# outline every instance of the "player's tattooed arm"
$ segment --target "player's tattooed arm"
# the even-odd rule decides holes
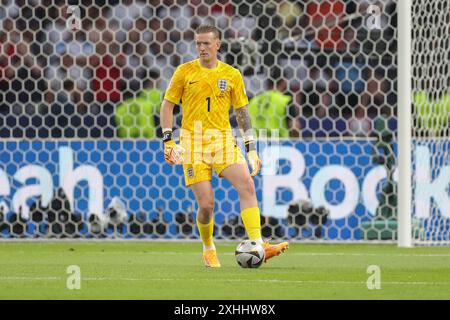
[[[244,106],[236,110],[236,117],[238,125],[239,128],[244,139],[246,150],[247,153],[252,150],[256,150],[256,145],[254,139],[254,134],[249,113],[248,110],[248,106]]]
[[[236,110],[236,118],[238,125],[239,128],[245,140],[249,139],[253,140],[253,130],[250,117],[248,110],[248,106],[244,106]]]
[[[240,130],[245,142],[245,147],[249,163],[252,169],[251,176],[256,176],[259,172],[261,168],[261,160],[260,160],[256,150],[256,144],[254,139],[253,130],[250,117],[248,110],[248,106],[245,106],[236,110],[236,117],[238,124]]]

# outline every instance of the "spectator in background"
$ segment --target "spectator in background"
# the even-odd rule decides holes
[[[96,137],[110,136],[117,105],[132,96],[136,98],[149,78],[148,70],[155,67],[160,70],[162,89],[166,87],[175,65],[196,58],[193,29],[200,23],[213,22],[221,28],[230,47],[226,50],[234,65],[243,72],[249,97],[264,91],[268,70],[278,65],[285,73],[286,87],[281,94],[288,92],[294,97],[289,104],[301,105],[302,121],[302,137],[338,136],[351,127],[345,121],[352,121],[355,128],[358,122],[376,117],[382,105],[386,104],[395,110],[396,96],[393,86],[397,75],[389,76],[388,65],[395,65],[392,60],[396,49],[395,34],[395,1],[349,0],[316,0],[294,1],[283,0],[251,1],[223,0],[213,3],[196,0],[125,0],[108,2],[105,6],[85,0],[79,2],[83,10],[82,31],[74,32],[65,28],[67,1],[59,0],[23,1],[3,0],[0,9],[0,136],[14,132],[14,137],[23,137],[24,128],[40,130],[38,113],[32,108],[38,109],[53,96],[53,103],[77,105],[73,115],[84,127],[101,123],[107,134],[92,129]],[[371,3],[382,7],[381,30],[368,30],[366,24],[367,8]],[[378,74],[371,74],[380,67],[385,69]],[[57,116],[68,118],[64,111]],[[296,42],[289,47],[287,41]]]
[[[439,90],[435,90],[434,92],[419,91],[415,92],[413,98],[415,117],[416,122],[415,126],[419,135],[425,137],[437,137],[448,136],[450,129],[450,93],[446,92],[436,92]]]
[[[147,138],[149,139],[162,136],[159,120],[159,110],[163,97],[164,93],[160,88],[159,72],[152,70],[150,72],[150,78],[143,82],[145,89],[141,91],[137,97],[126,100],[118,106],[115,115],[118,133],[116,134],[121,138]]]
[[[39,106],[39,114],[42,119],[42,124],[36,128],[39,132],[39,137],[44,138],[64,138],[89,137],[86,127],[84,127],[80,117],[77,117],[77,103],[79,103],[81,98],[81,92],[75,81],[67,79],[68,80],[62,81],[61,88],[56,95],[48,94],[45,97],[45,102]]]
[[[22,19],[15,20],[10,17],[19,18],[15,5],[10,4],[8,13],[11,17],[6,15],[4,10],[0,10],[0,113],[1,117],[0,126],[0,136],[7,138],[20,138],[25,137],[32,128],[30,119],[36,112],[35,103],[42,99],[42,94],[47,88],[47,84],[42,75],[42,69],[37,62],[36,56],[40,54],[40,48],[33,43],[34,39],[32,32],[27,32],[29,28],[36,28],[36,21],[30,22],[28,26],[26,21]]]
[[[284,39],[288,37],[293,37],[299,30],[299,26],[300,18],[303,12],[303,9],[301,5],[298,1],[273,0],[271,2],[275,3],[278,7],[277,15],[281,17],[282,25],[278,31],[278,35],[279,39]]]
[[[306,6],[306,11],[310,18],[310,26],[315,32],[315,39],[318,47],[327,50],[343,51],[346,46],[342,38],[343,30],[341,23],[342,23],[342,19],[345,14],[345,3],[341,0],[328,0],[319,2],[310,0]]]
[[[372,131],[372,123],[367,114],[367,110],[364,106],[358,105],[354,110],[354,114],[348,121],[348,135],[352,136],[361,137],[369,137]]]
[[[364,68],[361,66],[358,72],[359,76],[352,75],[352,71],[358,70],[356,64],[348,70],[349,74],[346,81],[348,83],[357,79],[360,79],[353,83],[351,93],[347,93],[350,106],[342,116],[348,120],[348,130],[347,134],[350,136],[368,137],[374,134],[374,131],[379,131],[379,126],[376,122],[383,118],[383,121],[388,121],[394,115],[386,116],[388,112],[382,112],[382,110],[390,110],[386,103],[388,100],[388,105],[392,105],[395,102],[389,102],[387,97],[392,88],[393,90],[393,85],[388,79],[390,73],[383,68],[379,67],[375,69]],[[345,81],[341,85],[345,88]],[[354,96],[353,92],[355,92],[359,95]]]
[[[157,64],[154,56],[149,51],[147,43],[151,42],[152,36],[144,32],[147,28],[147,20],[140,18],[135,21],[135,27],[131,28],[128,33],[128,41],[122,47],[122,51],[117,59],[121,60],[124,59],[124,64],[122,70],[122,75],[123,79],[126,84],[127,90],[123,94],[123,100],[130,98],[130,96],[135,96],[143,89],[142,84],[143,81],[149,78],[148,72],[153,66]],[[147,36],[150,36],[149,40]]]
[[[96,46],[96,53],[99,58],[98,65],[95,66],[94,75],[92,86],[95,93],[96,101],[103,103],[114,102],[112,103],[119,102],[122,98],[121,93],[125,86],[122,79],[121,68],[125,63],[125,55],[119,54],[120,48],[118,42],[114,41],[114,34],[118,29],[108,29],[102,31],[102,42]]]
[[[43,138],[107,138],[114,137],[114,126],[111,114],[104,112],[102,105],[95,101],[91,103],[86,103],[86,93],[78,86],[78,82],[71,79],[67,79],[63,81],[61,90],[55,93],[50,91],[46,92],[44,101],[38,106],[39,118],[34,119],[33,127],[38,137]]]
[[[270,90],[262,93],[252,98],[249,104],[249,113],[251,117],[253,126],[257,133],[261,134],[260,130],[266,130],[267,134],[267,137],[271,137],[271,130],[278,130],[280,138],[295,137],[299,137],[300,127],[298,119],[298,110],[295,104],[292,104],[292,97],[286,93],[287,89],[287,81],[283,78],[278,77],[274,80],[270,79],[268,81]]]
[[[17,46],[19,42],[20,38],[18,33],[12,32],[14,24],[12,19],[7,18],[0,21],[0,26],[2,27],[0,31],[0,80],[6,80],[14,78],[14,71],[12,63],[16,58],[18,54],[17,50]]]

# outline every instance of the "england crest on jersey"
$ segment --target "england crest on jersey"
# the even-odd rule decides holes
[[[223,92],[228,88],[228,80],[223,79],[219,79],[218,82],[218,86],[222,93]]]

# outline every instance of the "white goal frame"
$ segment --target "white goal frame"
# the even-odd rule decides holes
[[[398,144],[398,170],[399,174],[398,197],[398,247],[413,247],[411,231],[412,229],[412,123],[412,88],[411,84],[412,80],[412,8],[412,0],[400,0],[397,7],[398,19],[398,75],[397,79],[398,83]]]

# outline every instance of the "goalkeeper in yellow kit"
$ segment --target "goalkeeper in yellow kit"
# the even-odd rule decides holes
[[[252,176],[257,175],[261,167],[261,162],[257,153],[247,106],[248,102],[241,73],[231,66],[218,60],[217,55],[220,45],[220,31],[213,26],[203,25],[198,27],[195,33],[196,47],[199,59],[180,65],[174,73],[161,106],[160,116],[163,135],[165,160],[172,165],[182,164],[186,185],[192,189],[198,203],[197,224],[203,244],[203,261],[207,267],[221,267],[213,241],[214,218],[213,220],[214,196],[211,181],[213,168],[219,177],[226,178],[238,192],[240,199],[241,217],[250,240],[258,241],[265,249],[265,261],[282,253],[289,247],[287,242],[274,245],[262,241],[261,234],[260,215]],[[247,164],[233,136],[229,120],[229,110],[232,105],[236,111],[236,116],[239,128],[244,134],[247,157],[252,170],[250,174]],[[173,116],[174,105],[182,103],[183,118],[179,146],[172,138]]]

